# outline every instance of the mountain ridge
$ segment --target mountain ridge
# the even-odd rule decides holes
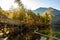
[[[38,8],[35,10],[32,11],[35,13],[40,13],[41,16],[46,10],[50,8],[51,9],[56,10],[54,11],[59,11],[60,13],[60,10],[50,7],[49,8],[41,7],[39,8]]]

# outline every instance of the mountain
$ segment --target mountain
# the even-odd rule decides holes
[[[33,11],[35,13],[40,13],[41,16],[44,12],[49,12],[47,11],[51,10],[51,14],[55,15],[53,17],[52,15],[51,25],[52,23],[52,28],[53,32],[60,32],[60,10],[55,9],[50,7],[51,8],[41,8],[43,7],[39,8]],[[59,34],[60,35],[59,33],[57,36],[56,34],[57,38]],[[60,39],[60,36],[59,37]]]
[[[57,15],[60,14],[60,10],[55,9],[50,7],[49,8],[39,7],[41,8],[36,8],[38,9],[32,11],[35,13],[40,13],[42,15],[46,10],[50,9],[54,10],[51,12],[56,15]],[[57,13],[58,13],[59,14],[57,14]]]
[[[35,13],[40,13],[40,15],[43,15],[41,14],[47,10],[47,8],[43,8],[41,7],[33,11]]]
[[[51,12],[54,16],[52,18],[52,24],[60,24],[60,23],[58,23],[60,19],[60,10],[55,9],[50,7],[51,8],[41,8],[43,7],[39,8],[35,10],[32,11],[35,13],[40,13],[41,16],[44,12],[49,12],[47,11],[51,10]]]

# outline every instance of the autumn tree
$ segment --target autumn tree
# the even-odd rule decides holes
[[[24,19],[25,14],[25,10],[23,4],[22,5],[21,0],[15,0],[15,3],[17,3],[19,7],[17,9],[13,10],[14,12],[13,18],[15,19],[24,20],[25,18]]]
[[[45,28],[45,32],[47,35],[52,36],[51,27],[51,22],[52,10],[50,8],[48,9],[44,12],[43,16],[44,20],[43,18],[44,22],[44,25],[46,29]],[[48,36],[46,40],[51,40],[51,37],[49,38]]]

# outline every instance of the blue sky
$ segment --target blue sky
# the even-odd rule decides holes
[[[25,7],[25,8],[29,9],[34,10],[40,7],[48,7],[46,8],[50,7],[60,10],[60,6],[59,3],[60,5],[60,0],[21,0]],[[14,0],[0,0],[0,6],[5,10],[9,10],[11,7],[12,5],[15,9],[17,6],[18,5],[14,3]]]
[[[60,0],[37,0],[37,2],[42,3],[46,6],[44,7],[50,7],[60,10]]]

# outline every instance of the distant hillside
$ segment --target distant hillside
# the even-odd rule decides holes
[[[5,11],[0,9],[0,18],[9,18],[4,14],[5,12]]]
[[[1,17],[4,18],[11,18],[11,20],[13,16],[13,12],[7,11],[0,9],[0,19]]]
[[[60,10],[55,9],[50,7],[51,8],[45,8],[41,7],[35,10],[32,11],[35,13],[40,13],[42,15],[46,10],[50,9],[54,10],[51,12],[55,15],[56,15],[60,14]]]
[[[43,15],[41,14],[47,10],[47,8],[41,8],[43,7],[39,8],[33,11],[35,13],[40,13],[40,15]]]

